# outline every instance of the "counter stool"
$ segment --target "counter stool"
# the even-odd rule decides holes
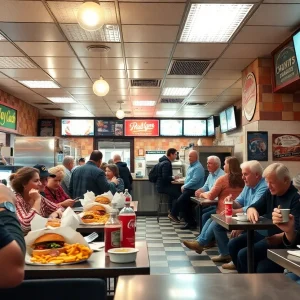
[[[161,213],[161,209],[162,205],[166,205],[167,207],[168,203],[168,198],[164,197],[165,195],[169,196],[168,195],[163,193],[159,193],[159,203],[157,211],[157,221],[159,224],[159,220]]]

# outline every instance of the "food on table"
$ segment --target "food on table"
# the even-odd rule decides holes
[[[106,213],[106,208],[101,205],[95,205],[88,210],[90,211],[86,211],[84,212],[82,217],[81,218],[84,223],[98,223],[105,224],[107,221],[109,217],[109,214]]]
[[[125,248],[117,248],[119,249],[114,249],[113,253],[114,252],[117,253],[115,252],[120,253],[125,253],[130,252],[130,250]]]
[[[48,255],[50,254],[55,256],[64,251],[63,246],[64,248],[65,242],[65,238],[62,236],[58,234],[52,233],[47,233],[37,238],[32,245],[34,255]]]
[[[61,220],[59,219],[49,219],[46,224],[46,228],[47,226],[56,227],[60,227],[61,223]]]
[[[110,204],[111,202],[111,201],[108,197],[101,195],[97,196],[96,195],[95,202],[98,202],[102,204]]]

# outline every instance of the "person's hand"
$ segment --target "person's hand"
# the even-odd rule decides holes
[[[53,219],[57,219],[55,218],[61,219],[62,215],[62,211],[59,209],[48,216],[50,217],[48,218]]]
[[[29,194],[30,198],[36,202],[41,200],[41,196],[39,192],[39,190],[35,189],[31,189],[29,192]]]
[[[225,196],[224,203],[227,202],[232,202],[233,201],[232,198],[232,194],[228,195],[226,198]]]
[[[116,185],[118,185],[119,181],[118,183],[118,179],[114,176],[111,180],[111,182],[112,182]]]
[[[15,194],[8,188],[3,184],[0,184],[0,203],[6,202],[10,202],[14,204],[15,204],[16,200]]]
[[[269,246],[273,246],[274,247],[278,246],[282,243],[283,233],[279,233],[281,234],[276,234],[272,236],[268,237],[266,237],[267,242]]]
[[[293,232],[295,229],[295,223],[294,216],[290,214],[289,215],[289,221],[286,223],[281,223],[282,221],[282,216],[279,208],[274,208],[274,210],[272,214],[272,220],[274,224],[283,231],[289,233]]]
[[[182,185],[181,188],[181,192],[185,191],[184,190],[184,185]]]
[[[207,193],[205,192],[203,193],[201,193],[199,197],[202,198],[208,199],[207,198]]]
[[[225,210],[224,210],[220,212],[220,215],[225,215]]]
[[[59,204],[63,207],[73,207],[73,206],[75,202],[75,201],[71,199],[67,199]]]
[[[251,207],[247,209],[247,218],[250,222],[255,224],[258,220],[259,218],[259,214],[255,208]]]
[[[174,175],[174,180],[178,180],[180,178],[177,174],[175,177]]]
[[[232,230],[230,237],[231,238],[235,238],[239,236],[241,233],[242,235],[243,230]]]
[[[197,189],[199,190],[196,190],[195,195],[196,197],[200,197],[201,192],[202,193],[201,189]]]

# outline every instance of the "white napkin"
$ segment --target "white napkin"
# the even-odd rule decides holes
[[[112,204],[116,204],[116,208],[123,208],[125,204],[125,197],[123,193],[115,193],[115,194],[112,199]]]
[[[62,215],[61,222],[61,227],[70,227],[75,230],[78,226],[79,224],[79,220],[77,214],[70,208],[72,207],[68,207],[63,213]]]
[[[38,214],[36,214],[34,218],[32,220],[30,224],[31,224],[31,229],[32,231],[41,229],[45,228],[46,224],[48,220],[47,218],[42,217]]]
[[[95,198],[95,194],[92,192],[86,191],[88,192],[84,194],[84,199],[80,199],[80,201],[83,207],[87,204],[93,202],[94,202]]]
[[[293,255],[299,257],[300,257],[300,250],[295,250],[297,251],[293,250],[288,250],[287,252],[291,255]]]

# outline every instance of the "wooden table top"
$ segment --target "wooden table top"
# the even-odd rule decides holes
[[[299,276],[300,276],[300,257],[295,256],[288,253],[286,249],[268,249],[268,253],[267,254],[269,259],[273,261],[279,265],[285,268]],[[294,250],[292,249],[288,249],[292,251]],[[296,249],[299,251],[300,249]]]
[[[77,264],[65,265],[38,266],[30,265],[25,265],[25,279],[39,279],[62,278],[102,278],[115,277],[123,275],[150,274],[150,269],[149,262],[147,245],[145,241],[139,241],[135,243],[138,250],[136,262],[123,264],[118,264],[110,262],[109,256],[105,256],[104,248],[101,252],[94,252],[88,261]]]
[[[130,207],[133,208],[134,211],[136,212],[138,208],[138,201],[131,201],[130,203]],[[78,213],[83,212],[83,207],[74,207],[72,208],[74,212]]]
[[[218,204],[218,200],[211,200],[204,198],[194,197],[190,197],[191,200],[196,203],[200,205],[208,205],[206,206],[212,205],[216,205]]]
[[[211,217],[214,221],[228,230],[263,230],[270,229],[276,226],[272,221],[271,219],[264,218],[260,217],[258,223],[254,224],[248,221],[249,222],[244,222],[238,221],[232,218],[226,218],[224,215],[212,214]]]
[[[215,300],[227,298],[231,300],[264,300],[268,299],[277,300],[282,300],[286,298],[289,300],[299,300],[300,286],[282,274],[176,274],[171,275],[158,275],[136,276],[123,276],[119,277],[114,300],[134,300],[138,299],[147,300],[176,300],[180,299],[189,300],[205,300],[210,299]]]
[[[184,185],[184,180],[179,180],[181,181],[175,180],[170,182],[175,185]]]

